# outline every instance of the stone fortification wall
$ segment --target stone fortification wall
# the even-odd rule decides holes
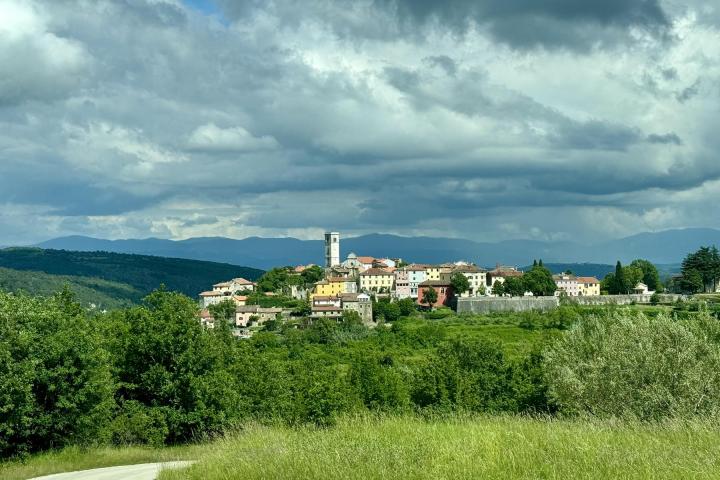
[[[652,295],[638,294],[631,294],[629,295],[611,295],[591,296],[567,298],[568,303],[574,303],[580,305],[627,305],[635,303],[638,304],[650,304]],[[659,294],[659,303],[672,303],[683,297],[682,295],[672,294]]]
[[[513,312],[536,311],[548,311],[559,307],[559,297],[477,297],[475,298],[461,298],[457,300],[457,313],[475,313],[482,314],[496,312]]]
[[[473,313],[482,314],[496,312],[547,311],[557,308],[560,303],[559,297],[474,297],[457,299],[457,313]],[[570,297],[566,297],[563,301],[569,304],[586,305],[615,305],[650,304],[652,295],[630,294],[632,295],[613,295]],[[675,294],[659,294],[659,303],[672,303],[685,297]]]

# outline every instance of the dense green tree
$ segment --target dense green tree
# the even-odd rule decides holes
[[[436,303],[438,299],[438,295],[436,290],[432,287],[428,287],[423,293],[422,303],[427,305],[432,308],[432,306]]]
[[[627,266],[623,267],[623,274],[626,287],[628,293],[632,293],[637,285],[642,282],[644,277],[644,273],[642,269],[638,266],[633,266],[632,264]]]
[[[683,277],[694,275],[693,271],[699,273],[702,279],[703,287],[701,291],[708,292],[713,292],[717,290],[717,283],[720,276],[720,255],[717,248],[713,247],[702,247],[697,251],[687,255],[682,264],[682,273]],[[682,283],[685,286],[690,285],[692,282],[687,281]]]
[[[631,267],[639,268],[642,272],[642,282],[646,284],[651,291],[659,292],[663,292],[663,286],[660,279],[659,273],[656,266],[647,260],[637,259],[630,264]]]
[[[500,297],[504,296],[506,292],[505,291],[504,282],[503,282],[499,280],[495,280],[492,287],[492,291],[493,295],[500,296]]]
[[[65,446],[71,444],[87,444],[103,440],[103,433],[110,421],[114,405],[113,396],[115,385],[111,377],[110,358],[100,333],[100,326],[91,321],[66,290],[48,299],[0,293],[0,457]]]
[[[399,305],[395,302],[391,302],[388,298],[383,298],[373,304],[373,316],[376,321],[381,318],[385,321],[390,323],[396,321],[403,315]]]
[[[522,278],[524,285],[526,291],[532,292],[534,296],[552,296],[556,290],[557,286],[549,269],[548,269],[542,265],[542,261],[540,261],[537,266],[533,267],[529,272],[525,273]]]
[[[454,291],[456,295],[460,296],[464,293],[470,290],[470,283],[467,277],[463,273],[457,272],[452,274],[450,278],[450,282]]]
[[[121,312],[120,321],[124,324],[122,340],[117,347],[117,370],[120,383],[119,396],[121,402],[134,401],[151,409],[158,409],[162,412],[168,433],[166,441],[172,443],[194,439],[198,436],[222,431],[239,419],[239,405],[243,404],[237,392],[236,380],[227,369],[235,357],[232,343],[225,342],[217,335],[206,331],[199,325],[197,308],[194,302],[185,296],[160,290],[149,295],[141,306]]]
[[[220,302],[216,304],[210,305],[208,308],[209,313],[212,315],[216,322],[223,322],[227,324],[233,322],[234,322],[237,308],[235,303],[232,299],[228,299]]]
[[[353,359],[350,370],[350,382],[366,407],[372,410],[383,410],[396,412],[408,410],[410,406],[410,400],[409,389],[402,376],[396,369],[392,368],[392,359],[387,356],[383,358],[376,355],[370,355],[362,354]]]
[[[290,267],[281,267],[279,268],[274,268],[264,273],[259,279],[257,283],[259,292],[281,292],[283,288],[288,285],[289,273]]]
[[[511,385],[509,373],[502,351],[497,344],[481,339],[474,340],[458,339],[440,345],[436,355],[432,357],[428,365],[420,371],[412,392],[413,402],[418,406],[474,412],[487,412],[507,410],[512,403]]]
[[[417,306],[415,301],[411,298],[404,298],[406,299],[401,299],[396,302],[400,310],[400,314],[404,317],[408,317],[414,314],[417,310]]]
[[[525,283],[521,277],[508,277],[504,283],[504,293],[505,293],[511,296],[523,296],[526,290]]]
[[[310,286],[319,281],[324,277],[324,269],[316,265],[314,265],[304,269],[301,275],[303,282],[306,286]]]
[[[627,294],[631,288],[628,284],[625,278],[625,271],[620,261],[617,261],[614,276],[612,277],[613,283],[607,286],[611,287],[609,291],[612,294]]]
[[[694,269],[688,269],[684,271],[679,283],[680,290],[685,293],[694,294],[699,293],[704,291],[705,286],[702,273]]]
[[[312,309],[309,301],[299,301],[297,306],[293,308],[293,316],[307,317],[312,313]]]

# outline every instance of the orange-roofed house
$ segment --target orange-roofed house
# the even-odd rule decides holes
[[[577,281],[579,285],[580,295],[585,296],[599,296],[601,291],[600,286],[600,282],[597,278],[593,277],[577,277]]]
[[[427,280],[419,284],[418,289],[418,296],[417,301],[418,305],[429,306],[425,300],[425,293],[432,288],[437,292],[437,299],[435,303],[430,306],[433,308],[443,306],[449,306],[454,294],[450,282],[441,280]]]

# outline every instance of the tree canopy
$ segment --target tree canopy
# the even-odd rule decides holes
[[[460,295],[470,290],[470,284],[468,279],[463,273],[458,272],[451,274],[450,280],[453,290],[455,294]]]
[[[718,279],[720,279],[720,255],[716,246],[710,247],[702,247],[695,252],[688,254],[682,263],[682,275],[683,279],[681,282],[682,288],[691,293],[696,293],[700,291],[707,292],[713,292],[717,290]],[[702,284],[701,288],[698,288],[697,277],[701,278]]]

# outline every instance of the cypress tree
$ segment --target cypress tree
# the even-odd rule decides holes
[[[627,293],[628,287],[626,284],[626,282],[622,265],[620,261],[617,261],[614,280],[615,282],[615,294],[622,294]]]

